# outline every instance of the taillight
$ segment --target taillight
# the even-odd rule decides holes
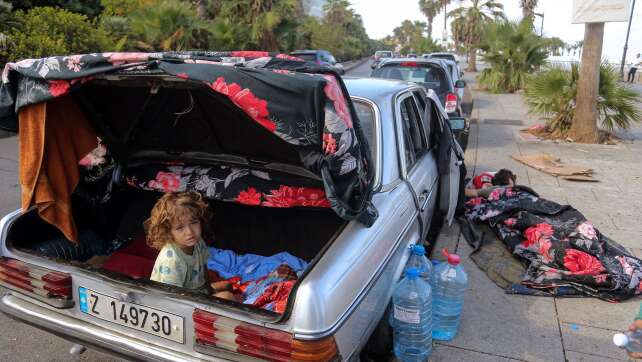
[[[296,340],[289,333],[253,325],[217,315],[197,309],[194,310],[193,315],[195,338],[195,349],[207,354],[207,347],[216,347],[226,350],[270,361],[284,362],[289,361],[330,361],[338,359],[338,353],[335,341],[331,336],[321,340],[313,341]]]
[[[401,62],[400,64],[401,66],[412,67],[416,67],[418,66],[417,62],[410,61],[408,62]]]
[[[45,301],[49,300],[54,301],[70,301],[72,297],[72,280],[70,275],[31,265],[14,259],[4,258],[0,258],[0,285],[4,286],[10,289],[18,289],[29,292],[41,297],[43,297],[38,299]],[[61,307],[70,305],[67,303],[56,303],[52,305]]]
[[[450,93],[446,96],[445,109],[446,113],[452,113],[456,111],[457,105],[457,101],[458,99],[456,95],[452,93]]]

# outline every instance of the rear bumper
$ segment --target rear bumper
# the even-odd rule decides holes
[[[58,313],[47,308],[15,296],[10,293],[5,293],[0,299],[0,311],[11,317],[20,321],[39,328],[74,342],[128,358],[150,361],[201,361],[205,359],[212,361],[228,361],[225,359],[218,359],[213,357],[200,355],[197,357],[170,350],[122,335],[101,327]]]

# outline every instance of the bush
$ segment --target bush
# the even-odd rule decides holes
[[[564,137],[571,126],[575,112],[579,67],[575,62],[570,69],[563,69],[559,67],[551,67],[541,72],[528,81],[525,88],[525,97],[531,113],[543,115],[547,122],[547,127],[554,137]],[[638,108],[638,103],[642,102],[642,97],[634,90],[630,88],[624,83],[620,83],[618,71],[604,62],[600,67],[600,74],[599,95],[597,103],[597,107],[601,128],[611,132],[617,127],[627,129],[635,122],[639,122],[642,114]]]
[[[482,71],[479,78],[480,83],[494,93],[513,92],[523,88],[531,73],[545,63],[547,42],[533,32],[532,23],[526,20],[519,23],[508,21],[492,22],[486,25],[485,32],[480,48],[485,51],[483,58],[490,67]]]
[[[18,11],[14,12],[14,19],[18,25],[8,32],[8,46],[0,55],[11,61],[27,58],[39,58],[57,55],[64,55],[76,53],[89,53],[113,50],[113,42],[105,31],[96,28],[92,22],[88,20],[86,16],[70,12],[62,9],[47,7],[32,8],[29,12]]]

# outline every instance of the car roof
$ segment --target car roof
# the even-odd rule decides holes
[[[324,50],[296,50],[289,53],[290,54],[308,54],[325,53],[329,53],[328,51]]]
[[[413,58],[406,57],[402,58],[391,58],[383,60],[382,59],[381,66],[392,63],[413,62],[425,64],[434,64],[439,65],[443,67],[443,65],[439,62],[441,61],[436,59],[420,58]]]
[[[434,52],[429,54],[434,55],[450,55],[454,57],[455,57],[455,54],[454,53],[446,52]]]
[[[413,82],[375,78],[342,77],[350,96],[362,97],[373,101],[378,104],[389,102],[395,95],[403,91],[416,89],[426,91],[446,120],[447,115],[436,93],[431,89],[427,90],[418,84]]]
[[[350,96],[357,96],[367,98],[375,101],[379,101],[387,99],[402,91],[413,88],[421,88],[416,83],[399,80],[394,80],[379,78],[371,78],[343,77],[344,82]]]

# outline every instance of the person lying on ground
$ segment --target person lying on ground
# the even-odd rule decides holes
[[[484,183],[480,189],[466,188],[465,191],[465,196],[470,197],[480,197],[487,198],[493,190],[500,187],[511,186],[515,186],[517,177],[511,170],[506,169],[502,169],[493,175],[490,186],[488,183]]]
[[[209,232],[206,227],[210,220],[207,204],[198,192],[172,192],[164,195],[157,201],[152,210],[150,218],[144,224],[147,236],[147,242],[149,246],[159,251],[150,279],[159,282],[200,291],[224,299],[237,299],[226,289],[232,287],[226,283],[210,283],[206,265],[209,257],[209,252],[203,238],[209,236]]]

